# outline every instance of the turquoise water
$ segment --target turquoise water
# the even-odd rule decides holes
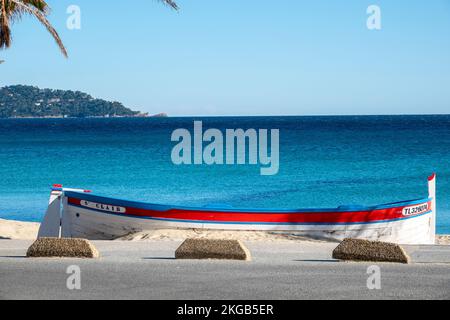
[[[91,189],[97,194],[150,202],[189,205],[202,205],[218,203],[242,207],[298,208],[307,207],[334,207],[351,204],[371,205],[427,196],[427,176],[434,172],[438,173],[438,233],[450,233],[450,116],[372,116],[368,117],[268,117],[236,118],[96,119],[0,119],[0,218],[39,221],[45,211],[51,184],[58,183],[71,187]],[[280,129],[280,172],[274,176],[260,176],[260,166],[239,165],[231,166],[175,166],[171,160],[171,149],[175,144],[169,139],[173,130],[179,128],[193,129],[193,120],[202,120],[205,128]]]

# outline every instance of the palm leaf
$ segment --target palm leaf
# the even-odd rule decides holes
[[[45,0],[0,0],[0,49],[7,48],[11,46],[11,36],[10,23],[16,19],[20,18],[24,13],[29,14],[37,18],[44,26],[54,39],[64,56],[68,57],[67,51],[59,35],[55,29],[46,18],[50,11],[50,9]],[[180,9],[179,8],[175,1],[176,0],[158,0],[176,10]]]
[[[21,0],[9,0],[15,3],[18,7],[18,9],[22,11],[30,14],[36,17],[44,26],[47,30],[52,36],[60,49],[62,53],[65,57],[68,57],[68,53],[58,33],[57,32],[46,18],[44,13],[39,9],[34,6],[39,2],[46,4],[42,1],[25,0],[19,1]],[[32,4],[29,2],[33,2]],[[4,1],[6,0],[1,0]]]
[[[178,10],[179,8],[175,1],[171,0],[159,0],[161,1],[169,6],[175,10]]]

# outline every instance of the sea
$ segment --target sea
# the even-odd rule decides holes
[[[427,197],[427,177],[436,171],[438,210],[437,229],[439,234],[450,234],[450,115],[419,115],[414,116],[345,116],[303,117],[212,117],[138,118],[46,119],[0,119],[0,218],[27,221],[40,221],[45,213],[51,184],[62,184],[66,187],[88,189],[96,194],[146,202],[179,205],[226,205],[243,208],[332,208],[344,205],[373,205]],[[194,121],[202,121],[204,130],[213,128],[225,133],[226,129],[279,129],[279,172],[275,175],[261,175],[261,165],[242,164],[238,165],[175,165],[171,156],[175,143],[170,138],[175,129],[194,130]]]

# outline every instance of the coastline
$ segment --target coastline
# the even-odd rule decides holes
[[[159,230],[151,230],[125,236],[114,241],[126,241],[130,242],[143,241],[181,241],[187,238],[202,238],[219,239],[223,238],[258,242],[262,241],[267,242],[290,242],[294,241],[299,242],[305,242],[328,243],[334,241],[328,240],[307,238],[307,237],[295,235],[296,233],[252,231],[219,231],[215,230],[183,229],[163,229]],[[40,223],[0,219],[0,240],[33,240],[37,238]],[[450,245],[450,235],[436,235],[436,245]]]
[[[118,119],[145,118],[169,118],[169,116],[164,113],[156,114],[141,113],[139,114],[133,115],[117,116],[119,115],[105,116],[92,116],[80,117],[62,116],[64,115],[58,116],[22,116],[8,117],[0,118],[1,119],[3,120],[8,119],[28,119],[26,120],[33,119],[31,120],[38,119]]]

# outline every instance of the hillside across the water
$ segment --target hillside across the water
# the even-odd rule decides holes
[[[51,118],[76,117],[80,118],[87,117],[131,117],[148,116],[138,111],[133,111],[122,104],[118,102],[112,102],[94,98],[88,94],[77,91],[56,90],[48,89],[41,89],[37,87],[29,86],[18,85],[4,87],[0,89],[0,118],[23,118],[32,117]]]

